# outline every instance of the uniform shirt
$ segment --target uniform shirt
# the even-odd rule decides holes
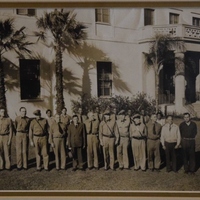
[[[71,147],[81,147],[85,146],[86,142],[85,131],[85,125],[83,123],[79,123],[78,122],[77,127],[73,124],[75,123],[71,123],[68,127],[68,146]]]
[[[47,128],[48,124],[46,119],[42,118],[38,119],[40,120],[34,119],[32,120],[30,124],[29,133],[30,135],[34,134],[32,135],[42,135],[47,134]]]
[[[2,117],[4,118],[0,118],[0,135],[10,134],[12,130],[12,122],[10,118]]]
[[[148,115],[141,115],[140,117],[140,121],[145,124],[147,124],[148,123],[150,118],[149,117]]]
[[[65,125],[69,125],[70,124],[71,116],[67,115],[69,114],[65,115],[61,114],[60,117],[61,122],[67,124]]]
[[[94,113],[94,118],[100,121],[104,120],[103,119],[103,115],[99,113]]]
[[[15,120],[15,127],[17,132],[23,132],[28,133],[30,123],[30,119],[26,116],[25,117],[19,116],[17,116]]]
[[[55,121],[56,120],[52,117],[47,117],[48,126],[50,127]]]
[[[135,123],[132,123],[130,126],[130,137],[139,137],[139,138],[147,135],[147,129],[145,125],[146,124],[140,123],[139,125],[135,125]]]
[[[178,146],[179,145],[180,145],[181,138],[180,135],[179,127],[175,124],[173,124],[175,123],[171,124],[171,128],[170,129],[170,124],[169,123],[165,124],[162,128],[161,135],[161,142],[164,147],[166,145],[164,144],[165,142],[174,143],[176,142]]]
[[[155,122],[155,135],[154,132],[153,128],[154,130],[154,125],[151,120],[147,123],[146,127],[147,125],[147,133],[148,139],[150,139],[155,140],[160,138],[161,130],[162,127],[159,123]]]
[[[106,122],[104,121],[102,121],[99,126],[99,138],[102,143],[103,141],[103,135],[105,135],[109,137],[110,136],[115,136],[117,143],[119,140],[119,132],[118,127],[116,122],[112,123],[114,122],[111,120],[110,120]]]
[[[88,118],[86,121],[85,119],[85,124],[84,122],[86,129],[86,133],[89,134],[98,134],[99,130],[99,122],[100,124],[99,120],[95,119],[91,121],[90,122]],[[91,128],[91,122],[92,124],[92,130],[90,130]]]
[[[120,136],[125,137],[129,137],[129,132],[130,122],[130,118],[126,118],[123,120],[119,119],[117,120],[117,124],[119,131]]]
[[[179,127],[180,129],[180,133],[182,138],[195,138],[195,137],[197,133],[197,126],[195,122],[192,121],[191,120],[189,125],[186,124],[186,122],[182,122]]]
[[[85,115],[76,114],[78,117],[80,123],[84,123],[87,118],[87,116]]]
[[[54,121],[50,128],[50,143],[52,143],[52,138],[62,138],[66,137],[67,129],[67,125],[61,122],[58,123]]]
[[[157,118],[157,122],[162,126],[166,125],[165,124],[165,119],[162,119],[158,120]]]

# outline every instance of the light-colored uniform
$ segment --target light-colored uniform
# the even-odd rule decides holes
[[[17,168],[21,169],[23,164],[23,168],[27,169],[28,151],[28,134],[30,122],[30,120],[26,115],[25,117],[17,116],[15,120],[16,136],[16,154],[17,164]]]
[[[51,145],[52,143],[54,144],[54,148],[53,148],[55,156],[56,164],[56,169],[65,169],[66,165],[66,154],[65,147],[66,139],[67,129],[67,125],[61,122],[57,123],[58,122],[53,122],[53,123],[50,128],[50,141]]]
[[[108,169],[109,166],[109,164],[111,169],[114,169],[114,164],[115,160],[114,155],[114,151],[115,143],[118,143],[119,139],[119,131],[116,122],[112,120],[106,121],[108,122],[103,121],[100,123],[99,132],[99,136],[100,142],[103,146],[104,160],[105,169]]]
[[[130,134],[131,140],[132,150],[134,161],[134,169],[137,170],[140,168],[143,170],[146,170],[146,140],[147,130],[145,124],[141,123],[139,125],[135,125],[135,123],[132,123],[130,126]]]
[[[129,164],[128,149],[130,142],[130,135],[129,131],[130,123],[130,118],[125,118],[124,120],[118,119],[117,122],[120,137],[119,144],[117,147],[117,156],[119,164],[119,168],[129,168]]]
[[[11,160],[10,149],[11,145],[8,145],[8,142],[11,141],[13,133],[12,126],[12,122],[10,118],[8,118],[2,117],[4,118],[0,118],[0,169],[1,171],[4,167],[4,159],[5,161],[5,168],[9,170],[11,167]]]
[[[67,114],[65,115],[61,114],[60,117],[60,121],[65,124],[68,125],[70,124],[71,116]]]
[[[47,129],[48,123],[47,125],[47,120],[43,118],[38,119],[40,120],[34,119],[30,122],[29,135],[30,141],[33,141],[35,148],[36,160],[36,164],[37,170],[41,170],[41,154],[43,157],[43,162],[45,171],[46,170],[48,170],[48,166],[49,158],[47,151]]]
[[[90,168],[94,166],[96,168],[98,168],[99,167],[98,162],[98,157],[99,141],[98,137],[99,131],[99,120],[95,119],[91,121],[90,122],[88,118],[85,122],[86,131],[87,135],[87,157],[88,167]]]

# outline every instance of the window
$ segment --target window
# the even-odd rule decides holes
[[[38,60],[24,59],[20,59],[20,82],[21,96],[21,100],[30,99],[36,99],[40,97],[40,61]]]
[[[95,15],[96,19],[95,18],[96,22],[105,23],[109,24],[110,22],[110,10],[108,9],[95,9],[95,13],[96,17]]]
[[[179,22],[179,14],[170,13],[169,18],[170,25],[171,24],[178,24]]]
[[[98,87],[97,85],[98,89],[98,97],[103,96],[110,96],[112,93],[112,65],[111,67],[112,63],[110,62],[97,62],[97,73]]]
[[[18,15],[24,15],[31,16],[35,16],[36,12],[35,13],[35,9],[16,9],[17,16]]]
[[[145,27],[147,25],[153,25],[154,23],[154,10],[152,9],[145,9],[144,12],[144,23]]]
[[[193,17],[193,25],[196,26],[200,26],[200,18]]]

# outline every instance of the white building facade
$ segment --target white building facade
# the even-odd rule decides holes
[[[147,71],[145,65],[143,52],[149,53],[149,45],[156,32],[166,34],[170,34],[175,37],[181,37],[185,44],[186,48],[184,52],[173,51],[172,53],[177,57],[185,58],[187,66],[182,63],[165,63],[160,76],[160,82],[159,101],[162,109],[168,112],[175,112],[178,114],[188,111],[192,113],[192,115],[200,117],[200,106],[198,102],[200,94],[199,59],[200,61],[200,8],[109,8],[77,8],[73,10],[77,15],[77,20],[84,23],[87,27],[87,37],[83,46],[75,50],[71,49],[63,53],[64,98],[69,114],[71,114],[71,99],[77,99],[83,92],[89,96],[108,97],[116,95],[132,96],[138,92],[144,92],[155,99],[155,80],[153,71]],[[55,99],[54,52],[51,46],[52,37],[46,45],[42,42],[37,42],[37,37],[34,36],[34,31],[37,31],[36,23],[36,17],[40,17],[45,11],[49,12],[51,9],[0,9],[1,20],[10,17],[15,18],[15,22],[16,28],[23,26],[27,27],[28,40],[35,43],[29,48],[32,52],[32,56],[21,59],[17,58],[15,54],[9,53],[5,54],[4,66],[6,77],[6,96],[9,115],[13,118],[17,115],[18,111],[21,106],[26,106],[30,117],[35,109],[41,109],[44,116],[46,110],[51,109],[55,114]],[[177,69],[183,67],[182,73],[177,74]]]

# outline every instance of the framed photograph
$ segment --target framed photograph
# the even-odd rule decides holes
[[[52,196],[79,199],[85,197],[114,199],[125,198],[160,198],[164,199],[185,197],[190,198],[200,197],[200,160],[200,24],[200,3],[196,2],[189,3],[184,1],[180,2],[134,2],[130,1],[122,2],[98,2],[93,1],[67,2],[44,1],[40,2],[8,2],[2,1],[0,5],[0,179],[1,197],[30,196],[30,198]]]

